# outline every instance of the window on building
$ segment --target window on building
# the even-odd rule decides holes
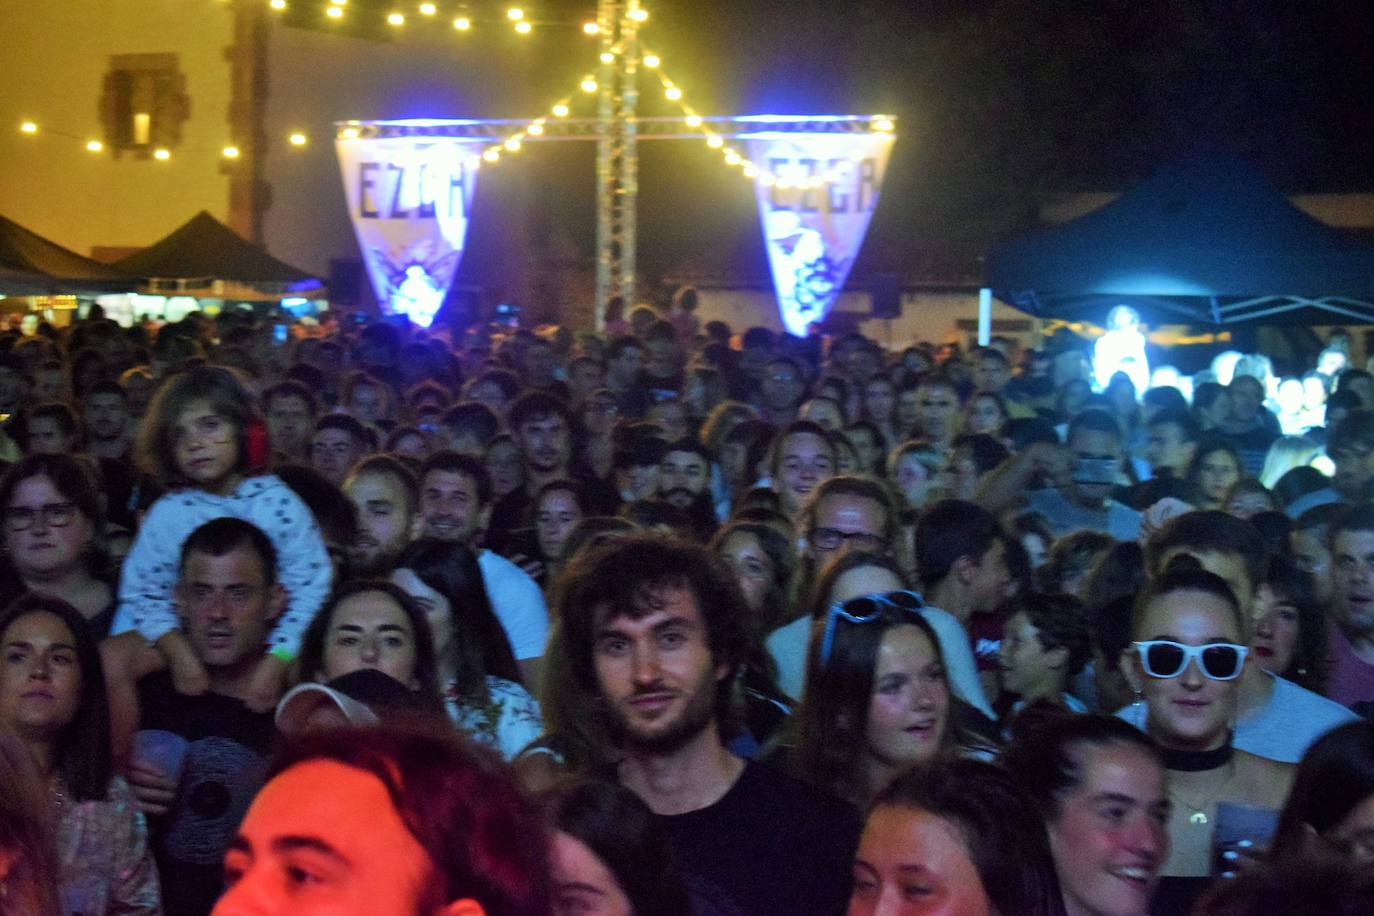
[[[185,92],[185,77],[179,69],[176,54],[119,54],[111,57],[109,70],[106,74],[100,108],[107,146],[117,153],[130,152],[141,157],[148,157],[157,148],[175,149],[181,142],[183,124],[189,116],[189,99]]]

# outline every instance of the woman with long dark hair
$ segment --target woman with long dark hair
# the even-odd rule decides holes
[[[40,595],[25,595],[0,613],[0,726],[12,728],[35,760],[39,775],[48,788],[55,822],[59,872],[58,883],[63,913],[160,914],[161,906],[156,870],[147,842],[147,828],[136,799],[126,782],[114,772],[107,696],[100,655],[81,614],[62,600]]]
[[[492,610],[475,553],[460,543],[427,538],[410,543],[399,559],[392,580],[424,608],[432,630],[441,693],[450,714],[458,728],[480,742],[496,747],[509,760],[543,731],[538,704],[521,683],[520,673],[504,630]]]

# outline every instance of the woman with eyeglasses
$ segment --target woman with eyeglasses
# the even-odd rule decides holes
[[[938,636],[922,615],[921,599],[911,592],[899,591],[857,597],[832,606],[812,632],[803,700],[796,718],[796,768],[800,775],[816,786],[864,808],[887,782],[907,767],[945,752],[988,758],[995,753],[995,740],[974,730],[979,714],[951,695]]]
[[[1231,742],[1243,669],[1248,656],[1241,610],[1227,582],[1203,569],[1195,558],[1177,556],[1140,596],[1134,607],[1127,674],[1136,693],[1136,704],[1145,703],[1143,729],[1160,746],[1168,775],[1171,810],[1168,827],[1172,850],[1162,869],[1161,891],[1171,900],[1186,900],[1201,891],[1216,862],[1227,865],[1263,849],[1291,784],[1293,767],[1233,749]],[[1213,845],[1234,840],[1246,841],[1245,851],[1222,848],[1214,861]],[[1234,824],[1242,824],[1241,836],[1230,836]],[[1161,907],[1165,912],[1186,911],[1186,907]],[[1122,717],[1135,719],[1129,706]]]
[[[24,593],[39,592],[61,599],[79,611],[90,635],[98,641],[108,635],[115,611],[115,596],[108,564],[97,543],[102,519],[100,496],[91,472],[73,456],[34,454],[14,464],[0,481],[0,511],[4,515],[5,555],[13,574],[0,576],[0,607]]]

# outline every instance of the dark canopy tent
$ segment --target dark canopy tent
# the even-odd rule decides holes
[[[321,286],[320,280],[308,273],[270,256],[263,248],[248,241],[203,210],[186,223],[158,242],[118,262],[117,266],[133,275],[153,280],[180,280],[227,281],[258,286],[268,285],[281,286],[294,291]]]
[[[1374,248],[1355,234],[1327,226],[1294,207],[1263,175],[1237,156],[1217,155],[1171,163],[1103,208],[1068,222],[1006,240],[987,253],[984,282],[1000,300],[1035,316],[1102,322],[1112,305],[1134,306],[1148,322],[1218,326],[1238,323],[1295,324],[1374,323]]]
[[[112,266],[84,257],[49,240],[4,217],[0,217],[0,294],[11,296],[88,295],[129,291],[136,285],[132,276]]]

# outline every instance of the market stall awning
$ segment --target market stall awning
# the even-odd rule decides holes
[[[1002,301],[1036,316],[1101,321],[1112,306],[1125,303],[1136,307],[1149,321],[1217,325],[1242,322],[1309,323],[1374,322],[1374,247],[1353,233],[1328,226],[1295,208],[1269,180],[1238,156],[1214,155],[1170,163],[1105,207],[1063,224],[1008,239],[987,253],[984,282]]]
[[[296,293],[323,285],[319,278],[273,257],[263,248],[246,240],[208,213],[203,211],[163,239],[116,263],[122,270],[150,282],[152,291],[186,295],[221,284],[239,285],[263,289],[270,288]]]
[[[134,289],[135,281],[132,276],[119,269],[83,256],[61,246],[0,215],[0,294],[14,296],[78,295],[129,291]]]

